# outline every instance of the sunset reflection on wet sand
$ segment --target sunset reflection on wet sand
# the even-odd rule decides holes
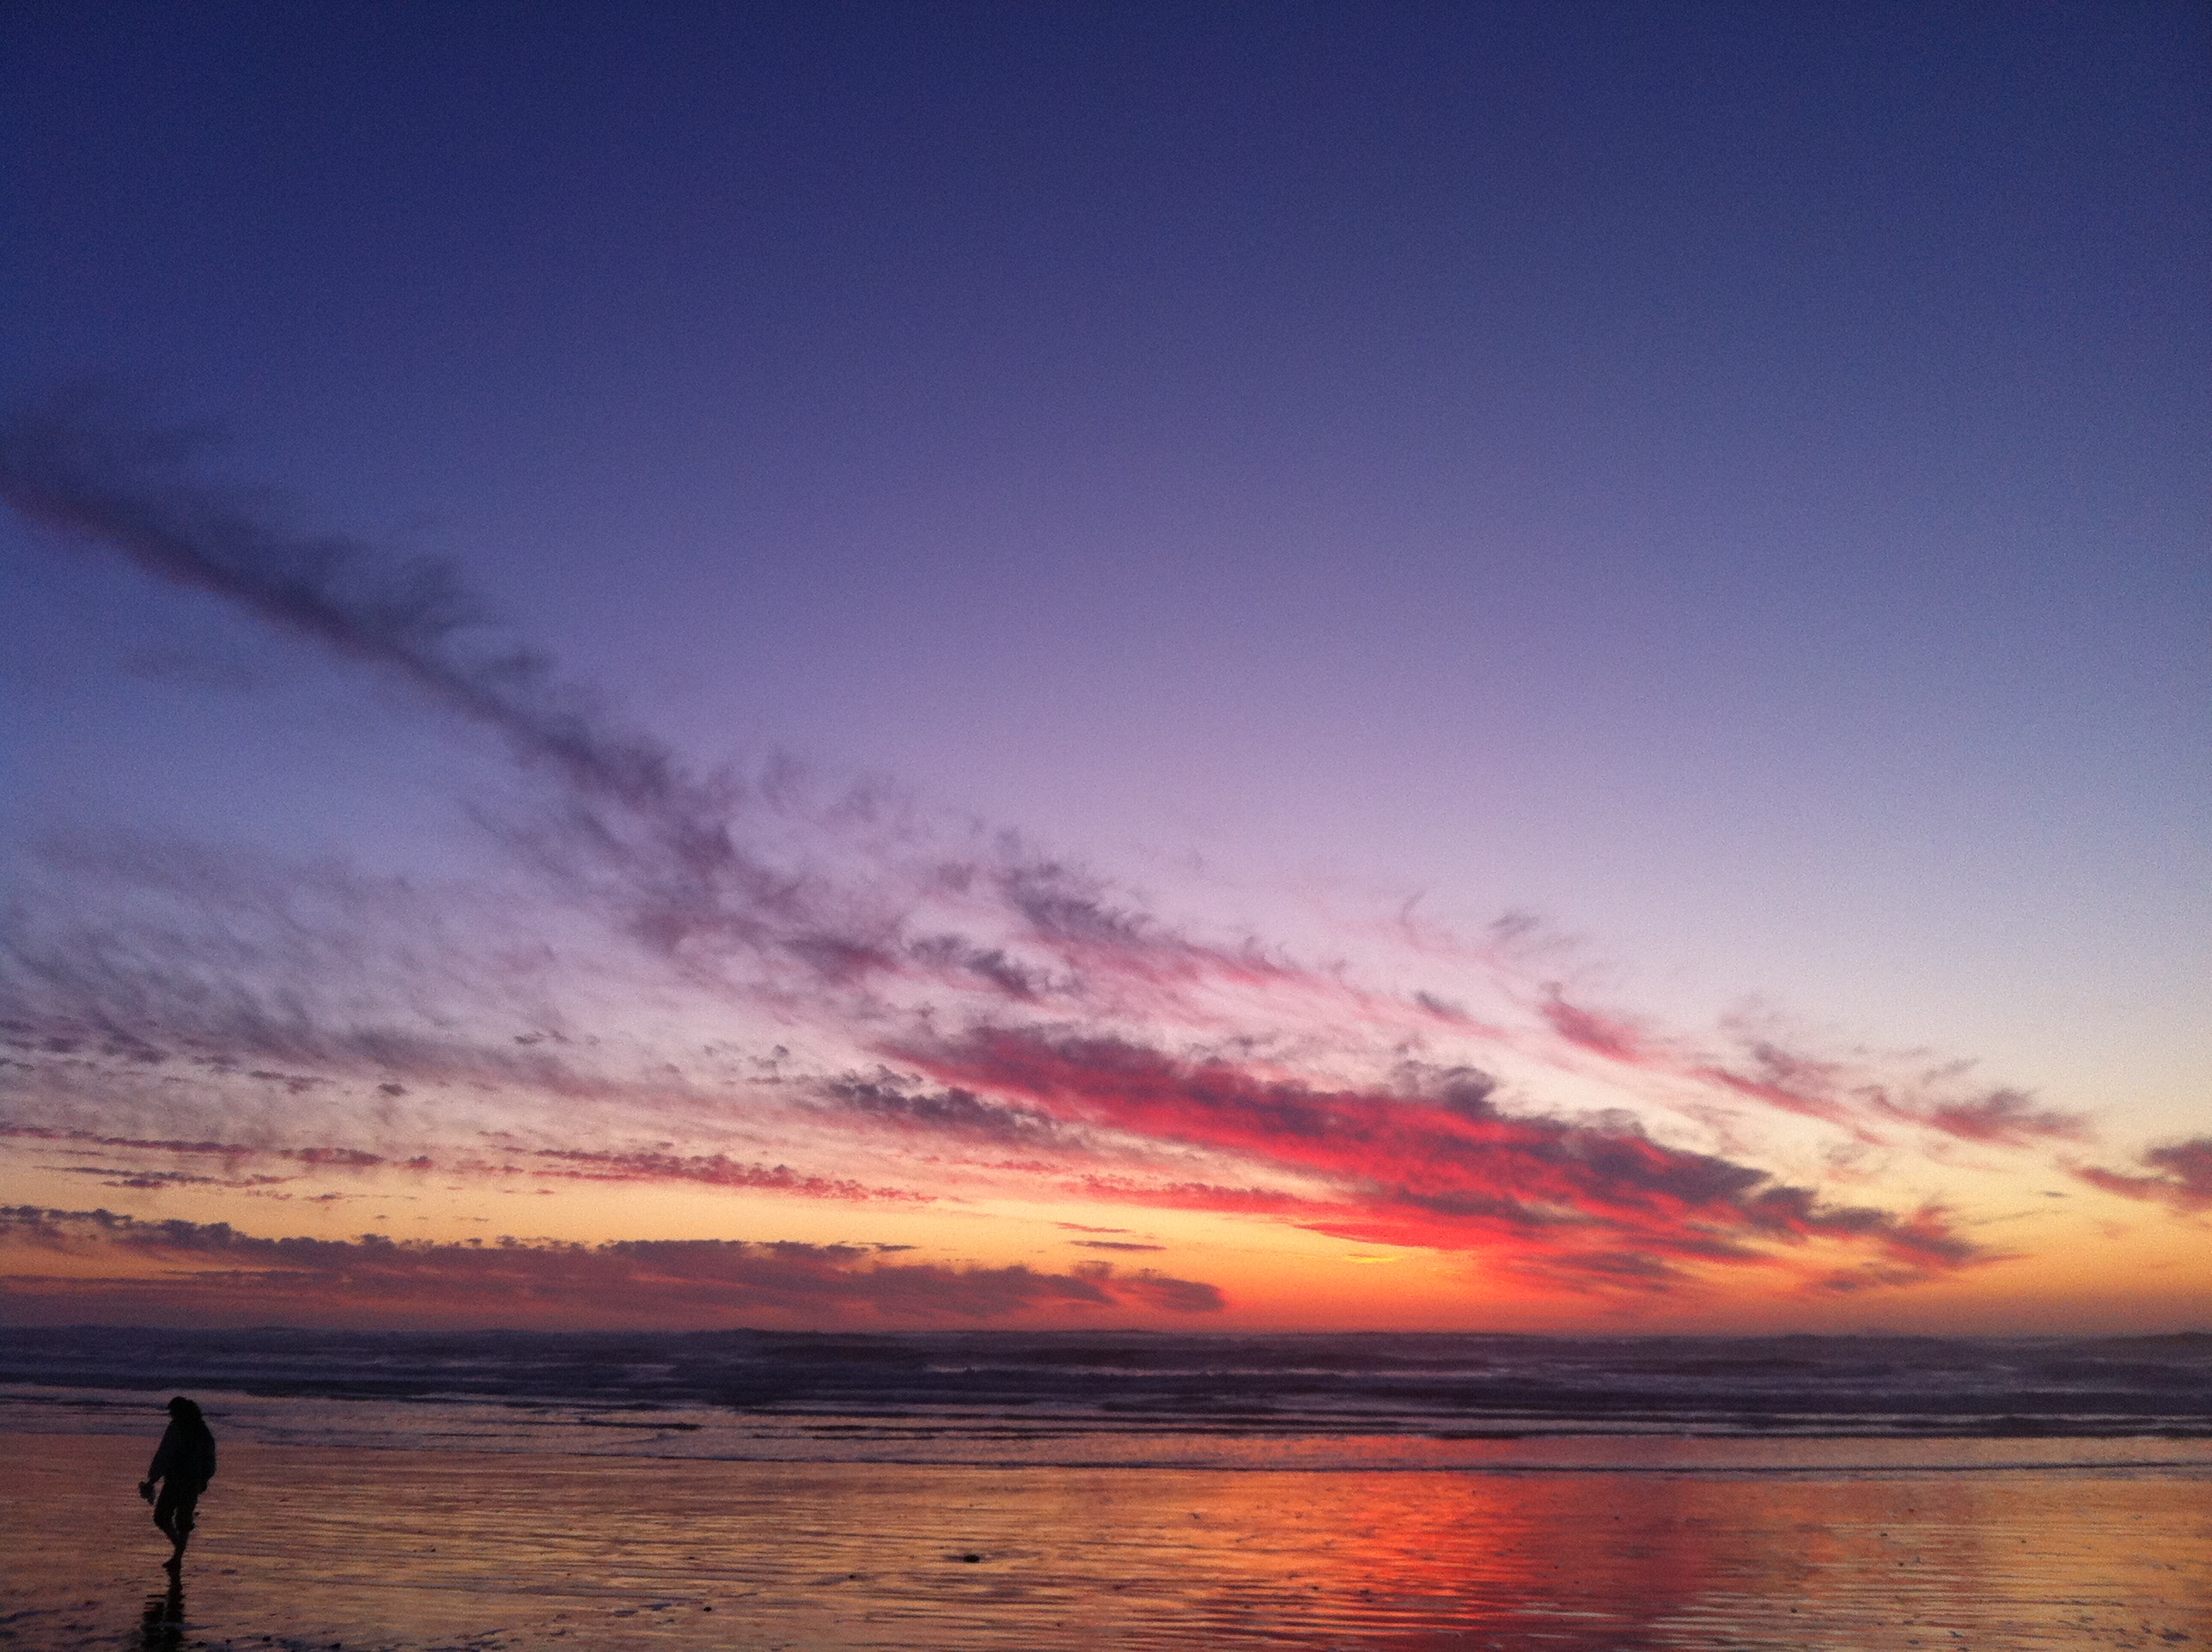
[[[2212,1641],[2212,1475],[2196,1468],[1836,1474],[1351,1473],[1062,1470],[690,1461],[237,1446],[207,1502],[179,1601],[165,1596],[156,1537],[131,1495],[141,1447],[121,1438],[25,1436],[11,1442],[19,1496],[8,1501],[0,1639],[27,1648],[226,1646],[420,1649],[680,1646],[778,1649],[1279,1646],[1391,1649],[1822,1648],[2181,1646]]]

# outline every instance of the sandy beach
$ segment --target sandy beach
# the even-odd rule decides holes
[[[0,1643],[36,1649],[257,1646],[422,1652],[551,1646],[802,1649],[1262,1646],[1576,1652],[1642,1648],[2163,1647],[2212,1642],[2212,1474],[2201,1470],[2063,1469],[1834,1474],[1133,1471],[721,1462],[287,1447],[242,1442],[228,1448],[176,1599],[166,1592],[160,1541],[131,1490],[150,1442],[106,1436],[30,1435],[10,1441],[15,1494],[0,1509],[8,1564],[0,1588]]]

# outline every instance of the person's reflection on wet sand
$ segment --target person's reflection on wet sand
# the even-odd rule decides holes
[[[172,1571],[167,1592],[147,1596],[142,1619],[142,1647],[144,1652],[173,1652],[183,1645],[185,1608],[180,1570]]]
[[[197,1501],[216,1470],[216,1441],[195,1401],[179,1395],[167,1404],[171,1420],[138,1491],[143,1498],[154,1503],[154,1521],[173,1545],[172,1557],[162,1564],[178,1573],[194,1525]],[[157,1498],[155,1490],[157,1482],[161,1487]]]

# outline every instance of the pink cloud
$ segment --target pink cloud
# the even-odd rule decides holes
[[[2004,1087],[1967,1097],[1942,1094],[1921,1078],[1885,1072],[1876,1064],[1820,1059],[1790,1051],[1771,1037],[1747,1037],[1738,1056],[1717,1056],[1698,1051],[1689,1039],[1661,1036],[1639,1020],[1574,1004],[1556,984],[1547,987],[1536,1006],[1547,1024],[1571,1048],[1632,1071],[1711,1086],[1729,1096],[1836,1126],[1873,1145],[1884,1139],[1869,1128],[1869,1121],[1910,1125],[1980,1145],[2013,1148],[2088,1139],[2088,1121],[2081,1114],[2038,1106],[2026,1092]]]
[[[1539,1005],[1540,1013],[1553,1030],[1573,1046],[1625,1065],[1639,1066],[1651,1062],[1656,1056],[1639,1025],[1626,1017],[1602,1013],[1571,1003],[1565,998],[1562,989],[1556,984],[1547,987]]]
[[[2070,1166],[2072,1175],[2085,1182],[2124,1198],[2166,1204],[2177,1212],[2187,1213],[2212,1209],[2212,1137],[2198,1137],[2153,1147],[2140,1155],[2138,1163],[2148,1168],[2149,1175],[2131,1175],[2093,1166]]]
[[[1966,1141],[2009,1147],[2027,1146],[2055,1140],[2079,1141],[2089,1135],[2087,1121],[2081,1114],[2035,1107],[2032,1098],[2019,1090],[2000,1089],[1971,1100],[1899,1105],[1884,1099],[1877,1104],[1890,1115],[1914,1122]]]

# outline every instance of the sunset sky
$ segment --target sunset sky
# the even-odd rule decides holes
[[[2185,5],[32,6],[0,46],[0,1316],[18,1322],[2072,1332],[2212,1328],[2212,23]]]

